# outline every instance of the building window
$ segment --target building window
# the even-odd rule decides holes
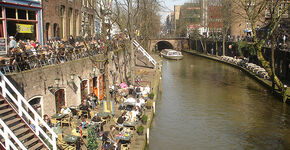
[[[0,7],[0,18],[2,18],[2,7]]]
[[[12,8],[6,8],[6,18],[12,18],[16,19],[16,9]]]
[[[17,11],[18,15],[18,19],[26,19],[24,20],[28,19],[26,17],[26,10],[18,9]]]
[[[4,37],[3,26],[3,22],[4,21],[0,20],[0,37]]]
[[[28,11],[28,19],[31,20],[36,20],[36,11]]]

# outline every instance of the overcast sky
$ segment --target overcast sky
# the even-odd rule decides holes
[[[166,17],[170,14],[171,10],[173,13],[174,9],[174,5],[181,5],[185,3],[186,2],[190,2],[195,0],[160,0],[161,2],[162,7],[163,5],[162,11],[160,13],[162,17],[161,20],[162,18],[161,22],[164,23],[166,19]]]

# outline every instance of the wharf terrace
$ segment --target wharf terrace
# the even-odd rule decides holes
[[[110,97],[106,99],[100,100],[91,95],[78,106],[64,107],[61,112],[50,117],[51,125],[56,133],[58,134],[58,143],[61,148],[68,149],[88,149],[92,140],[98,143],[98,149],[112,147],[116,146],[122,149],[126,148],[133,149],[144,149],[146,140],[145,140],[147,124],[152,118],[152,110],[154,94],[152,94],[153,83],[156,78],[155,75],[155,69],[143,68],[137,67],[137,73],[139,80],[134,86],[123,83],[114,86],[110,88]],[[91,131],[95,134],[94,138]]]
[[[104,41],[99,38],[92,38],[88,37],[84,39],[80,38],[74,39],[72,36],[68,41],[56,40],[58,39],[49,40],[46,45],[41,45],[36,41],[25,40],[27,41],[18,40],[17,45],[10,45],[9,52],[7,56],[0,56],[0,70],[5,74],[23,71],[41,67],[45,66],[58,64],[87,57],[94,56],[100,54],[104,54],[104,48],[105,44]],[[122,45],[123,45],[126,39],[119,38],[116,36],[112,41],[112,48],[117,49]],[[13,40],[13,37],[10,37],[11,41]]]

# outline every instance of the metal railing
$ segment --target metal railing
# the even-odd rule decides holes
[[[40,54],[42,52],[41,50],[37,51],[39,54],[35,55],[31,54],[33,53],[28,53],[28,56],[24,59],[21,55],[17,55],[17,59],[16,56],[13,61],[11,60],[6,60],[4,64],[0,67],[0,71],[1,71],[5,74],[7,74],[17,72],[34,69],[34,68],[38,68],[51,65],[55,65],[71,61],[89,57],[91,56],[102,55],[103,51],[99,49],[95,48],[91,50],[86,50],[84,47],[77,52],[65,52],[64,55],[59,55],[55,52],[50,54]],[[15,63],[11,63],[11,61],[13,62]]]
[[[11,147],[14,150],[18,150],[18,149],[15,145],[10,139],[10,137],[18,144],[19,148],[23,149],[21,150],[26,150],[25,146],[24,146],[14,134],[9,128],[2,120],[3,119],[0,119],[0,123],[3,128],[3,129],[4,130],[0,129],[0,133],[5,140],[5,145],[2,146],[4,146],[6,150],[10,150]]]
[[[25,120],[27,124],[33,124],[35,127],[35,131],[34,131],[36,135],[43,143],[45,145],[48,147],[44,141],[42,140],[47,140],[49,144],[51,144],[53,150],[57,150],[57,137],[56,133],[52,130],[42,118],[34,109],[22,95],[13,85],[6,77],[1,71],[0,74],[1,80],[0,85],[3,97],[9,100],[15,104],[14,106],[19,116]],[[33,117],[28,113],[32,113],[34,117]],[[48,133],[48,134],[42,129],[44,128]],[[41,139],[40,136],[43,136],[44,139]],[[7,137],[3,136],[5,138],[5,142]],[[44,127],[40,127],[40,123],[42,126]],[[52,136],[50,138],[49,134],[50,135]]]
[[[154,66],[155,67],[157,63],[147,52],[135,39],[133,42],[133,43],[138,49],[139,50],[143,53],[143,55],[147,57],[149,60]]]

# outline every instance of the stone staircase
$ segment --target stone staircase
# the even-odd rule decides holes
[[[2,96],[0,99],[0,117],[1,119],[9,128],[19,140],[23,145],[26,149],[40,150],[41,149],[48,149],[44,143],[36,136],[35,135],[32,128],[30,128],[28,124],[26,124],[24,120],[20,117],[18,115],[15,110],[11,107],[8,101],[6,101]],[[0,139],[2,140],[0,140],[3,145],[5,145],[5,139],[1,134]],[[17,149],[21,149],[21,146],[17,145],[16,146]],[[0,129],[3,129],[2,125],[0,125]]]
[[[25,150],[29,149],[30,150],[50,149],[57,150],[57,136],[55,133],[47,124],[42,118],[27,101],[19,92],[14,86],[6,77],[1,71],[0,74],[0,148],[18,150],[18,149]]]

